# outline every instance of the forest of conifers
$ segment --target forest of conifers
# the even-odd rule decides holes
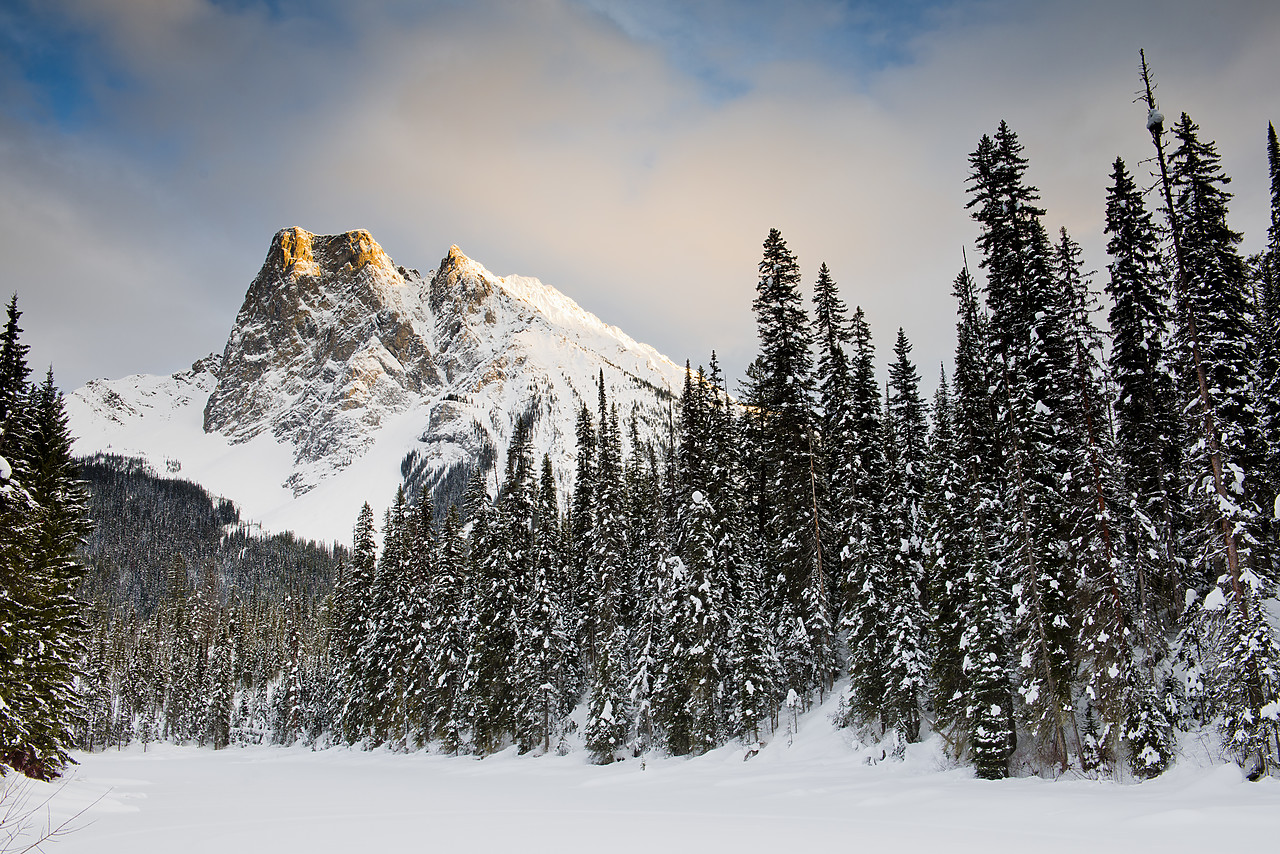
[[[840,722],[893,749],[935,733],[982,777],[1067,771],[1154,777],[1176,759],[1181,732],[1217,731],[1223,752],[1255,776],[1280,768],[1280,651],[1266,605],[1275,596],[1280,453],[1280,147],[1273,127],[1266,138],[1272,204],[1266,251],[1243,258],[1217,149],[1185,113],[1170,128],[1152,103],[1146,126],[1156,145],[1154,188],[1117,158],[1104,200],[1108,272],[1091,275],[1069,233],[1050,234],[1019,138],[1004,122],[973,149],[967,190],[979,257],[949,282],[958,313],[956,357],[926,404],[907,335],[898,329],[882,388],[868,318],[844,305],[831,271],[822,264],[806,304],[799,264],[776,229],[766,237],[754,302],[760,349],[741,388],[731,397],[716,361],[690,371],[666,435],[640,435],[600,385],[597,405],[580,411],[572,494],[558,495],[549,461],[532,458],[527,421],[516,424],[502,472],[475,471],[463,503],[438,518],[431,497],[398,495],[379,527],[367,505],[356,522],[353,551],[316,557],[317,582],[253,592],[251,573],[235,583],[169,558],[170,580],[146,602],[100,581],[80,640],[84,653],[67,727],[84,748],[163,738],[204,743],[340,743],[487,754],[515,744],[522,753],[586,748],[601,763],[657,750],[689,755],[733,741],[750,746],[786,730],[797,714],[840,690]]]

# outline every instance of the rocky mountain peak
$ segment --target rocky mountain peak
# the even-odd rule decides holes
[[[431,283],[430,306],[434,312],[440,312],[448,306],[464,312],[475,312],[493,294],[496,280],[484,267],[466,256],[456,244],[451,246],[447,255],[442,261]]]
[[[358,229],[335,235],[317,235],[299,227],[281,229],[274,237],[259,277],[266,273],[275,274],[268,277],[276,280],[348,276],[358,273],[370,264],[379,271],[389,274],[398,273],[390,258],[367,230]]]
[[[397,266],[366,230],[321,236],[297,227],[276,232],[249,288],[221,356],[199,361],[190,372],[168,378],[135,377],[88,386],[77,393],[81,413],[93,422],[102,448],[134,448],[139,436],[151,444],[181,421],[202,429],[199,440],[175,439],[160,462],[182,462],[193,476],[222,484],[239,465],[252,477],[267,477],[305,511],[273,506],[271,515],[313,532],[335,516],[347,527],[362,501],[393,493],[396,478],[441,500],[455,500],[474,467],[501,461],[518,418],[528,419],[536,452],[549,454],[563,487],[573,477],[575,420],[583,404],[594,406],[600,376],[623,414],[648,433],[665,425],[684,372],[662,355],[596,318],[559,291],[532,278],[496,276],[452,245],[428,283],[417,271]],[[169,399],[181,417],[164,415],[163,399]],[[260,468],[271,459],[270,474]]]
[[[260,271],[249,288],[223,354],[218,384],[208,399],[203,426],[241,443],[267,431],[295,446],[302,461],[336,453],[347,458],[356,453],[387,412],[401,410],[434,374],[428,344],[431,322],[421,302],[425,284],[417,273],[398,267],[365,229],[334,235],[316,235],[299,227],[276,233]]]

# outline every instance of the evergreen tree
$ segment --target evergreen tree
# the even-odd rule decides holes
[[[88,629],[75,593],[86,571],[77,554],[89,527],[86,496],[73,462],[64,401],[54,383],[51,369],[40,387],[30,386],[15,297],[9,302],[8,321],[0,343],[0,496],[0,767],[11,767],[31,777],[49,779],[58,775],[69,759],[68,753],[85,710],[77,691],[77,681],[88,679],[82,665],[87,653]],[[109,733],[113,723],[109,712],[102,719]]]
[[[850,515],[849,505],[850,499],[849,486],[855,454],[850,444],[855,434],[850,398],[851,380],[849,361],[845,350],[852,338],[846,307],[824,263],[820,268],[814,291],[815,325],[815,342],[819,352],[815,377],[818,393],[821,445],[820,488],[819,493],[822,512],[823,557],[830,586],[837,587],[845,574],[840,552],[844,544],[842,530]]]
[[[569,700],[571,650],[562,605],[563,554],[559,547],[560,519],[554,476],[549,456],[544,456],[537,500],[531,577],[520,623],[522,630],[517,651],[517,671],[514,678],[519,704],[516,739],[523,751],[538,749],[548,753]]]
[[[1214,693],[1224,718],[1224,735],[1243,763],[1266,769],[1280,763],[1280,734],[1261,710],[1278,701],[1276,642],[1258,604],[1258,591],[1272,581],[1271,559],[1266,547],[1261,508],[1272,504],[1265,476],[1266,447],[1253,392],[1256,383],[1244,265],[1235,248],[1242,238],[1226,224],[1229,179],[1222,174],[1215,145],[1199,141],[1198,128],[1184,112],[1173,133],[1179,144],[1172,154],[1173,210],[1179,254],[1183,401],[1187,411],[1197,412],[1206,441],[1195,441],[1188,454],[1194,509],[1198,518],[1195,558],[1206,584],[1223,590],[1228,606]]]
[[[1017,598],[1013,628],[1019,651],[1018,689],[1027,723],[1038,736],[1045,756],[1065,769],[1068,761],[1068,735],[1075,727],[1071,685],[1074,668],[1074,632],[1072,608],[1075,576],[1069,564],[1070,514],[1059,486],[1070,467],[1070,354],[1065,296],[1052,267],[1052,251],[1041,220],[1037,189],[1024,181],[1027,162],[1015,133],[1002,121],[994,138],[984,136],[972,158],[970,209],[981,227],[978,243],[987,275],[987,301],[990,309],[997,403],[1002,431],[1003,468],[1010,473],[997,554],[1007,560]]]
[[[599,431],[594,482],[592,486],[592,537],[589,544],[587,589],[591,597],[591,635],[588,640],[589,662],[587,669],[588,713],[584,734],[588,747],[600,762],[610,762],[625,745],[631,729],[631,718],[628,700],[630,680],[629,661],[631,649],[628,628],[624,623],[623,602],[630,574],[624,558],[628,552],[625,525],[625,491],[622,478],[620,437],[618,431],[616,407],[609,407],[602,371],[598,381]]]
[[[885,438],[886,464],[885,495],[888,610],[885,637],[885,695],[881,715],[882,721],[911,743],[919,738],[921,703],[925,696],[929,668],[924,607],[922,600],[925,522],[921,517],[921,502],[926,490],[925,469],[927,426],[918,390],[919,378],[910,359],[911,345],[900,328],[895,348],[896,359],[890,368],[890,389],[886,396]]]
[[[433,671],[432,594],[439,567],[439,545],[435,537],[434,502],[426,492],[418,496],[415,507],[406,520],[406,537],[408,544],[406,578],[407,600],[401,604],[405,630],[404,647],[406,651],[404,692],[406,749],[429,742],[436,723],[433,692],[435,675]]]
[[[1090,706],[1101,715],[1101,729],[1095,741],[1095,761],[1104,763],[1118,756],[1117,744],[1131,728],[1128,718],[1142,707],[1148,719],[1157,710],[1137,692],[1154,678],[1149,662],[1141,660],[1142,648],[1158,656],[1158,633],[1141,631],[1142,614],[1133,567],[1140,563],[1127,548],[1116,509],[1125,490],[1115,448],[1107,422],[1109,414],[1102,388],[1102,337],[1091,320],[1097,308],[1080,260],[1080,249],[1063,228],[1057,250],[1060,277],[1069,311],[1067,315],[1068,341],[1072,353],[1072,380],[1067,398],[1070,428],[1065,438],[1070,460],[1066,490],[1071,523],[1070,553],[1081,580],[1077,608],[1080,628],[1079,651],[1082,675]],[[1145,747],[1134,754],[1151,758]]]
[[[843,584],[843,626],[849,646],[850,708],[865,723],[879,718],[884,708],[889,655],[889,634],[894,598],[885,548],[887,540],[884,514],[887,471],[885,429],[879,386],[875,375],[874,352],[870,329],[860,306],[852,318],[853,363],[850,401],[853,431],[849,446],[850,459],[843,488],[847,496],[842,531],[845,540],[840,556],[846,575]]]
[[[432,579],[427,617],[428,659],[428,705],[433,711],[434,726],[432,735],[439,739],[445,752],[458,753],[464,742],[465,718],[462,702],[463,682],[468,657],[470,619],[466,579],[468,570],[466,545],[457,505],[450,505],[440,535],[440,556],[437,570]]]
[[[935,635],[938,639],[938,719],[953,732],[952,744],[957,754],[970,753],[980,777],[993,778],[1005,777],[1016,737],[1013,721],[1012,673],[1009,661],[1009,600],[1007,570],[991,545],[998,540],[1000,519],[999,497],[1004,493],[996,409],[991,391],[994,381],[990,349],[989,318],[980,310],[975,284],[966,267],[955,280],[958,314],[955,383],[953,474],[955,488],[949,497],[950,512],[940,518],[934,537],[941,566],[934,607]],[[956,637],[956,647],[943,647],[944,638]]]
[[[342,589],[335,592],[340,604],[341,621],[336,628],[335,652],[341,672],[338,682],[345,700],[339,712],[338,725],[342,738],[350,744],[359,741],[367,730],[369,719],[369,700],[362,687],[369,683],[368,670],[373,664],[361,657],[361,648],[372,629],[375,619],[372,599],[377,563],[377,553],[372,509],[367,502],[361,508],[355,527],[352,557],[342,576]]]
[[[1213,476],[1218,501],[1200,503],[1205,533],[1197,559],[1206,573],[1205,581],[1212,583],[1225,567],[1234,587],[1247,567],[1265,573],[1270,571],[1265,550],[1256,554],[1255,542],[1260,506],[1269,505],[1262,477],[1265,451],[1253,395],[1255,355],[1250,347],[1249,304],[1244,263],[1235,250],[1242,237],[1226,224],[1227,204],[1231,196],[1224,188],[1230,180],[1222,174],[1215,145],[1199,141],[1198,128],[1184,113],[1173,132],[1179,144],[1172,154],[1175,215],[1177,220],[1183,272],[1181,347],[1183,351],[1183,399],[1193,408],[1198,402],[1208,431],[1211,424],[1217,449],[1196,441],[1188,464],[1193,478],[1199,482],[1207,471]],[[1229,528],[1247,533],[1242,539],[1233,534],[1220,544],[1218,533]],[[1222,555],[1223,546],[1237,555]]]
[[[757,414],[758,464],[764,480],[757,495],[764,533],[765,565],[777,569],[770,590],[771,609],[779,616],[778,636],[780,657],[788,686],[805,696],[813,688],[830,689],[829,626],[823,626],[826,583],[821,548],[821,521],[817,499],[818,451],[813,399],[813,362],[810,343],[810,326],[799,291],[800,275],[797,261],[775,228],[766,238],[754,305],[761,350],[752,377],[747,401]]]
[[[1128,506],[1122,508],[1125,551],[1132,556],[1139,618],[1157,615],[1159,624],[1141,632],[1150,643],[1159,629],[1168,627],[1182,604],[1178,600],[1179,572],[1175,556],[1179,494],[1179,428],[1168,350],[1169,292],[1161,261],[1156,230],[1139,191],[1121,159],[1116,159],[1108,192],[1106,214],[1107,249],[1112,259],[1107,291],[1113,303],[1108,316],[1113,338],[1108,368],[1115,387],[1115,437]]]
[[[28,391],[30,372],[26,359],[29,347],[21,341],[22,329],[17,325],[22,314],[17,307],[17,296],[15,292],[8,304],[5,327],[0,336],[0,427],[3,431],[3,437],[13,437],[0,442],[0,450],[9,458],[21,457],[23,403]]]
[[[1258,343],[1257,400],[1268,452],[1267,477],[1273,494],[1280,489],[1280,144],[1273,124],[1269,123],[1267,145],[1271,202],[1267,249],[1263,255],[1255,311],[1256,336]],[[1274,520],[1271,525],[1273,555],[1280,544],[1275,541],[1280,533]]]
[[[406,605],[412,600],[409,581],[410,543],[408,524],[410,513],[402,486],[386,514],[382,555],[378,562],[372,590],[371,625],[360,646],[359,657],[365,662],[364,679],[359,688],[366,701],[366,731],[375,745],[401,738],[406,730],[406,697],[408,686],[408,664],[415,632],[407,618]]]
[[[227,747],[231,742],[231,729],[235,690],[233,679],[234,664],[232,642],[233,627],[229,624],[224,624],[215,643],[211,647],[209,664],[206,674],[206,686],[205,693],[208,699],[207,714],[207,741],[215,750]]]
[[[930,486],[925,495],[928,545],[926,552],[929,567],[926,575],[929,628],[931,640],[931,700],[940,730],[949,727],[964,715],[958,714],[957,703],[963,698],[963,674],[960,639],[963,628],[961,617],[967,602],[964,586],[962,543],[972,521],[959,516],[958,506],[963,481],[963,469],[959,462],[950,386],[943,368],[933,402],[929,455]]]
[[[522,569],[510,564],[505,535],[509,529],[504,513],[493,512],[483,484],[484,473],[478,472],[467,492],[468,515],[472,525],[470,542],[471,602],[470,648],[465,671],[463,691],[474,750],[482,755],[496,751],[513,732],[516,703],[511,684],[511,665],[518,635],[518,610],[520,603],[515,574]],[[524,471],[518,464],[514,470]]]

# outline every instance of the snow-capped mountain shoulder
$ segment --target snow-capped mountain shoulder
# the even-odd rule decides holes
[[[478,460],[501,462],[517,417],[530,418],[536,453],[549,453],[562,487],[567,487],[573,470],[575,420],[582,405],[594,406],[599,375],[623,418],[638,419],[643,430],[665,423],[684,377],[682,367],[589,313],[556,289],[530,277],[496,277],[453,245],[429,282],[416,271],[397,266],[366,230],[326,236],[291,227],[276,234],[232,327],[224,352],[170,377],[139,376],[90,382],[69,397],[69,410],[80,454],[104,451],[145,456],[157,470],[174,470],[239,503],[243,513],[273,528],[289,528],[318,539],[345,539],[361,501],[384,504],[402,480],[445,499],[455,494]]]
[[[91,381],[67,397],[68,416],[76,435],[75,446],[78,453],[107,452],[136,453],[145,445],[162,453],[168,436],[176,436],[200,429],[203,410],[209,395],[217,385],[221,359],[220,355],[213,354],[193,364],[190,370],[169,376],[135,375],[116,380],[98,379]],[[148,457],[157,458],[154,451]]]

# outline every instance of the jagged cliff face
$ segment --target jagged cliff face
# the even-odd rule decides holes
[[[326,459],[332,468],[341,468],[364,453],[387,418],[413,406],[423,393],[440,385],[430,347],[432,324],[426,301],[427,284],[417,272],[397,267],[366,230],[322,237],[294,227],[276,234],[261,270],[251,284],[224,351],[219,380],[205,407],[204,428],[241,443],[266,431],[294,447],[299,468],[290,487],[305,492],[323,473],[311,464]]]
[[[235,320],[222,356],[193,367],[193,379],[97,381],[76,392],[74,411],[84,420],[111,420],[111,430],[79,429],[123,448],[133,436],[160,436],[154,411],[170,386],[188,395],[209,391],[203,410],[203,433],[226,443],[226,451],[207,451],[210,466],[233,459],[237,447],[277,447],[290,456],[281,485],[297,498],[373,459],[400,462],[400,470],[387,472],[392,483],[402,478],[428,491],[453,490],[479,459],[501,463],[517,417],[530,418],[535,452],[550,454],[563,488],[572,479],[576,416],[583,403],[594,409],[600,373],[623,421],[634,418],[643,432],[664,428],[684,371],[660,354],[589,314],[561,293],[531,278],[494,276],[453,246],[429,282],[414,270],[398,267],[365,230],[324,237],[295,227],[278,232]],[[383,501],[386,496],[362,495],[352,499]]]

